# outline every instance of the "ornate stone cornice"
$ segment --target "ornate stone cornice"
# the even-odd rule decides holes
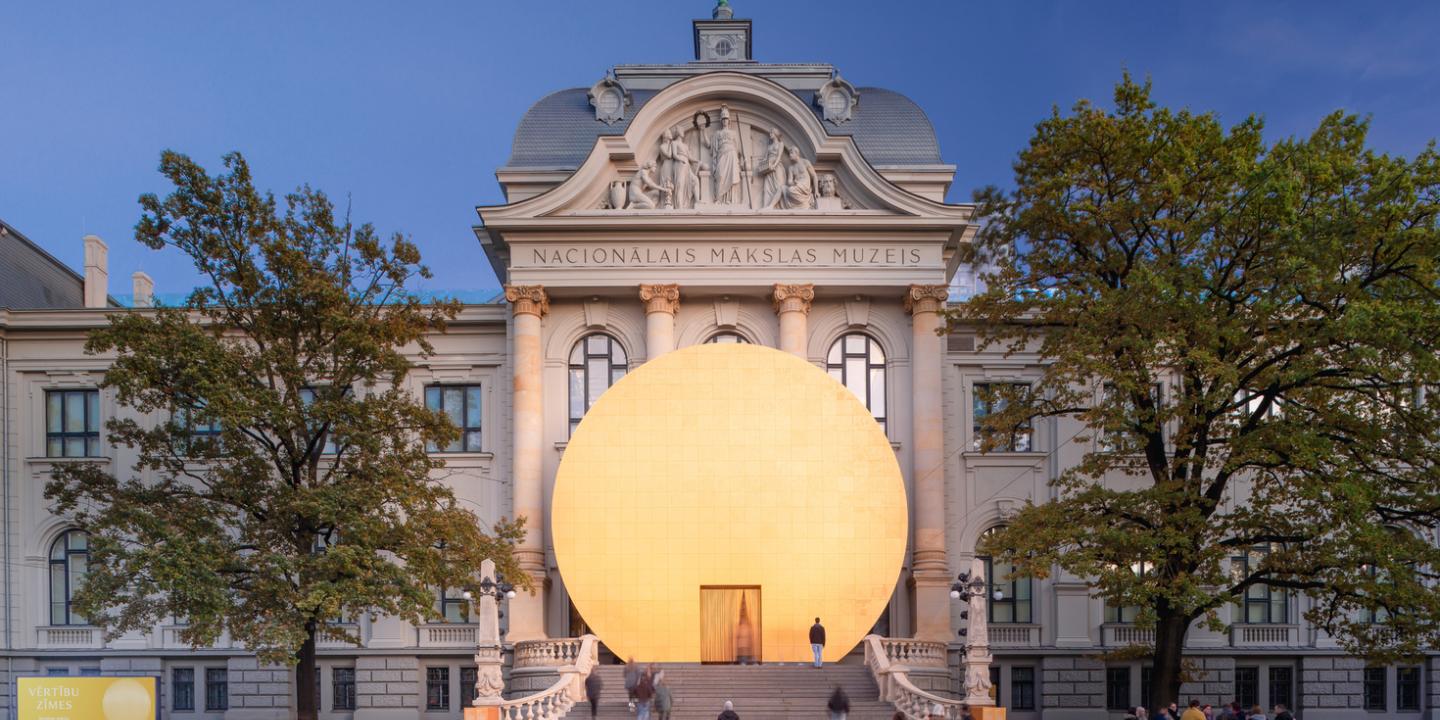
[[[813,300],[815,296],[813,284],[775,284],[773,294],[773,305],[776,313],[793,312],[800,312],[808,315]]]
[[[658,312],[675,315],[679,307],[680,293],[678,284],[640,284],[639,289],[639,299],[645,303],[646,314]]]
[[[949,290],[947,285],[910,285],[904,299],[904,306],[907,312],[913,314],[938,312],[949,297]]]
[[[513,315],[530,314],[542,317],[548,313],[549,307],[548,295],[542,285],[505,285],[504,288],[506,300],[511,303]]]

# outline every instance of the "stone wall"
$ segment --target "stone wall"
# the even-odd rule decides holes
[[[1234,670],[1236,663],[1233,657],[1195,657],[1186,659],[1191,663],[1189,670],[1189,682],[1182,684],[1179,697],[1179,703],[1183,708],[1192,698],[1199,700],[1203,704],[1207,703],[1217,706],[1234,700]]]
[[[1041,664],[1041,707],[1048,716],[1052,709],[1103,711],[1105,706],[1105,665],[1102,661],[1083,657],[1062,657],[1043,657]],[[1091,712],[1090,716],[1098,716]]]
[[[231,657],[227,663],[227,672],[229,709],[226,714],[226,720],[281,720],[291,717],[293,701],[292,670],[286,666],[270,665],[261,665],[256,657]]]
[[[1357,658],[1320,656],[1318,657],[1301,657],[1301,670],[1300,687],[1302,708],[1322,713],[1328,709],[1363,709],[1364,661]]]
[[[355,720],[383,720],[389,718],[415,718],[419,711],[419,704],[423,692],[417,656],[363,656],[356,659],[356,705]]]

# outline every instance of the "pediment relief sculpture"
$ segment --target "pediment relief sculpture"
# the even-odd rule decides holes
[[[781,129],[747,122],[725,104],[716,110],[695,112],[688,122],[665,129],[654,150],[654,160],[645,160],[629,179],[615,179],[600,206],[605,210],[683,210],[705,212],[812,210],[847,210],[853,206],[840,198],[839,184],[833,174],[818,174],[811,158],[806,158],[799,144],[787,140]]]

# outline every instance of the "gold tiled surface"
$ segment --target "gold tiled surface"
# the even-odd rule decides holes
[[[827,628],[826,660],[837,660],[855,646],[877,619],[891,595],[903,561],[908,516],[903,480],[891,445],[878,424],[855,396],[819,369],[785,352],[748,344],[704,344],[668,353],[627,375],[595,403],[570,440],[557,474],[552,507],[552,536],[559,569],[575,605],[594,631],[617,655],[648,661],[699,661],[701,585],[761,585],[761,651],[765,662],[809,660],[808,629],[817,615]]]

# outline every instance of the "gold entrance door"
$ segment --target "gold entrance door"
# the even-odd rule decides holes
[[[701,644],[701,660],[705,663],[757,663],[762,661],[760,586],[702,586],[700,590]]]

